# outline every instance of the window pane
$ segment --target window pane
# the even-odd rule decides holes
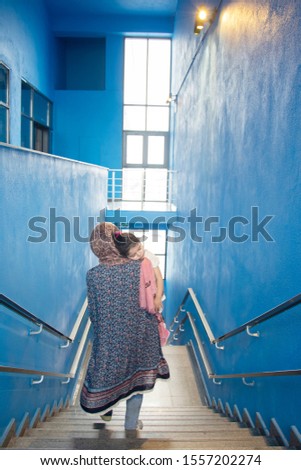
[[[160,255],[158,255],[159,261],[160,262],[159,267],[161,271],[163,279],[165,279],[165,273],[166,275],[165,268],[166,260],[166,256]]]
[[[147,169],[145,175],[145,201],[167,201],[167,170],[153,169]]]
[[[170,40],[162,40],[155,39],[149,40],[148,63],[148,89],[147,104],[160,104],[164,105],[169,96],[170,90]]]
[[[147,39],[126,39],[125,44],[125,58],[124,81],[124,104],[146,104],[146,87],[147,55]]]
[[[165,137],[163,136],[148,136],[147,160],[148,165],[163,165],[165,161]]]
[[[53,125],[52,120],[52,111],[53,107],[51,102],[48,102],[48,121],[47,126],[52,129]]]
[[[31,120],[23,116],[22,115],[21,122],[21,146],[27,148],[31,148],[31,138],[30,140],[31,132]]]
[[[147,130],[152,131],[166,131],[166,133],[169,129],[169,107],[148,107],[147,110]]]
[[[141,135],[127,135],[126,138],[126,163],[129,164],[142,164],[143,160],[143,136]]]
[[[22,83],[22,89],[21,106],[21,110],[22,114],[24,114],[30,117],[31,117],[31,90],[32,90],[30,86],[23,82]]]
[[[48,153],[49,151],[49,129],[46,127],[41,126],[35,123],[34,126],[34,141],[33,148],[38,151]]]
[[[4,106],[0,106],[0,141],[6,143],[7,143],[7,120],[8,110]]]
[[[123,169],[123,200],[132,201],[137,201],[141,200],[141,197],[143,189],[143,185],[144,171],[136,169]]]
[[[1,64],[0,65],[0,102],[7,104],[8,104],[8,69]]]
[[[44,97],[40,94],[36,92],[34,92],[33,111],[33,117],[35,121],[45,125],[48,125],[48,105],[49,101]]]
[[[144,247],[156,255],[165,255],[166,247],[166,231],[164,230],[152,230],[148,231],[145,231],[146,239],[144,242]]]
[[[124,130],[145,130],[146,115],[146,108],[143,106],[125,106],[124,109],[124,119],[123,126]]]
[[[157,256],[159,260],[159,267],[161,271],[163,278],[165,278],[166,251],[166,230],[130,230],[134,235],[140,239],[146,249],[147,249]]]

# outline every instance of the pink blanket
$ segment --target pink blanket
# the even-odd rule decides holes
[[[156,283],[154,271],[151,263],[148,258],[144,258],[141,263],[140,280],[140,307],[146,310],[150,313],[156,315],[158,322],[158,329],[160,337],[161,342],[161,346],[165,346],[167,342],[168,338],[170,334],[167,329],[161,314],[155,311],[154,304],[154,297],[156,293]]]

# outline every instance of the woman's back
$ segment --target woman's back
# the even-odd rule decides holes
[[[155,316],[140,308],[139,301],[140,270],[141,266],[140,261],[130,261],[120,265],[107,265],[101,263],[87,272],[88,305],[90,317],[93,325],[94,333],[93,346],[85,383],[81,396],[81,405],[86,411],[93,412],[103,411],[111,407],[121,399],[128,397],[135,392],[142,392],[153,388],[157,378],[169,378],[168,366],[162,354],[158,332],[157,320]]]

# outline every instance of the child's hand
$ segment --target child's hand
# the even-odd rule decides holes
[[[156,312],[159,312],[163,307],[163,306],[162,302],[161,297],[159,297],[155,296],[154,299],[154,308]]]

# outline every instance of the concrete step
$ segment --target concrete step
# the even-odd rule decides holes
[[[244,440],[253,436],[249,429],[233,429],[226,432],[214,429],[203,431],[196,431],[184,432],[180,430],[176,432],[174,431],[161,431],[144,429],[135,433],[137,438],[142,439],[175,439],[183,441],[187,441],[206,440],[210,439],[215,440]],[[100,430],[96,429],[86,430],[81,429],[68,431],[56,431],[47,429],[43,429],[43,436],[50,439],[67,438],[76,438],[81,437],[99,439],[107,438],[114,439],[124,439],[128,437],[126,431],[116,431],[104,429]],[[29,437],[37,439],[41,434],[40,429],[33,429],[28,431],[27,430],[25,437]]]
[[[120,404],[114,411],[112,420],[104,423],[99,414],[87,414],[79,406],[71,407],[44,421],[37,424],[37,427],[26,431],[24,437],[12,439],[9,445],[9,449],[28,449],[71,450],[75,449],[90,450],[204,450],[277,450],[282,448],[278,446],[272,447],[273,441],[254,434],[249,428],[220,415],[202,404],[198,394],[193,394],[191,390],[197,390],[186,348],[181,346],[168,347],[164,348],[164,353],[170,365],[172,377],[170,381],[164,381],[150,394],[145,394],[140,416],[144,426],[142,431],[124,432],[125,403]]]
[[[96,449],[119,450],[131,449],[152,450],[173,450],[232,449],[270,450],[281,449],[280,447],[270,447],[272,442],[261,436],[252,435],[252,431],[220,415],[205,407],[200,406],[183,408],[176,410],[176,415],[174,409],[159,409],[147,408],[142,411],[141,415],[144,425],[143,430],[135,432],[124,432],[124,410],[117,409],[111,422],[103,422],[98,415],[90,415],[83,412],[78,408],[73,408],[62,412],[57,415],[39,423],[36,428],[28,430],[22,438],[11,440],[9,449],[47,449],[51,450],[72,449],[92,450]]]
[[[279,447],[270,447],[262,437],[252,437],[247,439],[230,441],[226,440],[218,440],[208,439],[191,441],[174,439],[131,438],[109,439],[100,439],[80,437],[76,438],[57,438],[51,439],[43,437],[37,438],[23,437],[22,442],[18,445],[17,449],[28,449],[67,450],[75,449],[88,450],[133,450],[137,449],[144,450],[178,450],[225,449],[230,450],[234,449],[271,450],[279,449]]]

